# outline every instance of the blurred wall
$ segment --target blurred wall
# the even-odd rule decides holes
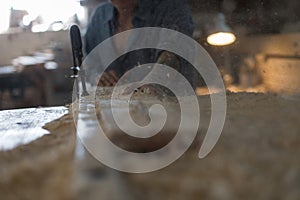
[[[258,53],[271,54],[276,54],[291,55],[300,54],[300,33],[291,33],[287,34],[276,34],[262,35],[242,37],[239,37],[238,41],[232,46],[233,51],[237,53],[258,54]]]
[[[57,58],[61,65],[68,65],[71,55],[69,37],[68,31],[60,31],[58,32],[50,32],[36,33],[26,32],[6,34],[0,34],[0,66],[7,65],[11,65],[11,60],[17,57],[24,55],[29,55],[36,51],[47,49],[52,49],[57,56]],[[64,56],[66,58],[60,58]],[[63,63],[65,59],[65,64]]]
[[[265,35],[239,38],[238,42],[233,45],[231,50],[232,56],[236,55],[245,56],[245,58],[249,58],[249,56],[254,58],[254,67],[257,68],[257,71],[262,78],[262,81],[268,91],[272,92],[281,93],[300,93],[300,33],[293,33],[288,34],[283,34]],[[237,66],[240,71],[242,66]]]

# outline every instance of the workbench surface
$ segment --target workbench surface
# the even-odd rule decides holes
[[[198,153],[208,122],[210,114],[210,99],[207,95],[199,97],[201,112],[201,124],[199,134],[195,143],[182,157],[170,166],[158,171],[146,174],[131,174],[121,173],[97,163],[98,167],[87,169],[84,173],[78,166],[84,164],[82,160],[78,160],[74,153],[76,140],[74,122],[71,113],[45,126],[51,134],[47,134],[28,144],[19,146],[10,150],[0,152],[0,199],[75,199],[79,197],[83,199],[143,199],[209,199],[216,200],[255,199],[259,200],[272,199],[288,199],[295,200],[300,198],[300,122],[299,114],[300,106],[300,99],[287,99],[277,95],[267,94],[241,93],[230,93],[227,95],[228,101],[228,108],[225,126],[219,141],[209,156],[202,160],[198,158]],[[24,121],[10,121],[12,127],[21,125]],[[3,126],[1,121],[1,133],[8,131],[7,125]],[[48,117],[47,111],[42,111],[42,117],[38,120]],[[33,115],[41,110],[36,109],[29,112]],[[0,119],[6,121],[8,117],[1,115]],[[66,109],[62,109],[60,114],[64,113]],[[13,113],[18,111],[8,111]]]
[[[1,123],[0,132],[0,150],[10,150],[17,147],[17,146],[27,144],[43,136],[44,135],[50,132],[42,128],[45,124],[50,122],[61,117],[67,113],[67,108],[63,107],[52,107],[50,108],[40,108],[20,109],[12,110],[0,111],[0,125]]]

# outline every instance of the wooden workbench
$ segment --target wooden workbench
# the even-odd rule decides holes
[[[84,151],[84,160],[78,159],[77,153],[74,160],[75,138],[75,130],[72,115],[69,114],[45,127],[52,133],[40,138],[26,145],[22,145],[8,151],[0,151],[0,199],[72,199],[76,198],[85,199],[201,199],[224,200],[249,199],[288,199],[295,200],[300,198],[300,122],[299,114],[300,106],[300,99],[268,94],[240,93],[229,93],[227,117],[222,136],[214,149],[207,158],[200,160],[197,155],[210,114],[210,100],[208,96],[199,97],[202,121],[197,139],[194,144],[185,155],[170,166],[161,170],[146,174],[129,174],[117,172],[98,163]],[[7,130],[21,118],[15,110],[9,125],[1,123],[0,135]],[[41,119],[48,115],[39,115],[37,110],[31,110],[31,115]],[[0,119],[7,119],[7,111],[0,112]],[[95,167],[85,168],[78,167],[86,164]],[[81,145],[77,144],[77,150]]]
[[[0,174],[0,199],[67,199],[71,198],[70,186],[72,170],[73,156],[75,145],[75,130],[72,119],[63,115],[67,113],[67,108],[63,107],[54,107],[50,108],[37,108],[0,111]],[[47,130],[42,128],[46,124],[58,118],[61,118],[63,122],[59,127],[52,127],[56,130],[50,129]]]

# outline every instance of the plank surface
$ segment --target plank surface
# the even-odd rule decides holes
[[[67,113],[67,108],[63,107],[53,107],[51,108],[38,108],[22,109],[12,110],[0,111],[0,150],[10,150],[20,145],[27,144],[41,137],[46,134],[50,132],[42,128],[45,124],[50,122],[62,116]]]

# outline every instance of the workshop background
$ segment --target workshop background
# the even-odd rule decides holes
[[[199,159],[198,153],[211,119],[211,100],[204,83],[199,75],[194,80],[201,116],[201,122],[194,142],[185,154],[166,168],[146,174],[132,174],[119,172],[96,161],[83,146],[76,134],[79,129],[88,135],[99,123],[106,127],[108,138],[123,148],[145,148],[143,143],[130,143],[116,128],[115,121],[108,117],[112,109],[106,105],[97,107],[99,102],[107,102],[107,94],[112,90],[99,88],[96,99],[89,96],[83,98],[80,110],[71,110],[73,84],[72,73],[73,64],[69,28],[76,23],[84,36],[89,18],[97,5],[104,1],[96,0],[0,0],[0,7],[0,200],[26,199],[30,200],[41,199],[105,199],[109,200],[130,199],[165,199],[179,200],[183,199],[226,200],[263,200],[267,199],[300,200],[300,116],[300,0],[188,0],[192,11],[195,24],[194,38],[207,50],[215,62],[221,73],[227,90],[227,113],[221,136],[211,153],[205,159]],[[133,119],[143,120],[149,116],[144,114],[145,106],[141,100],[134,108]],[[171,113],[169,120],[170,125],[178,124],[178,110],[172,108],[172,101],[169,105]],[[155,148],[165,141],[161,140],[147,143],[149,148]],[[94,102],[96,105],[97,119],[91,119]],[[173,133],[174,125],[163,133]],[[75,123],[81,123],[81,128],[75,127]],[[118,112],[124,110],[120,105]]]
[[[296,0],[256,0],[252,1],[232,0],[189,0],[196,26],[194,37],[210,54],[221,71],[228,90],[235,91],[283,92],[294,93],[299,92],[300,81],[299,77],[300,19],[299,13],[300,3]],[[0,110],[6,109],[43,106],[63,105],[71,102],[72,79],[71,78],[72,56],[70,48],[69,29],[72,24],[78,24],[84,34],[89,18],[95,7],[102,1],[92,0],[79,1],[71,0],[42,2],[33,0],[24,1],[20,0],[1,1],[0,20]],[[213,26],[222,23],[235,35],[236,39],[233,44],[217,46],[209,44],[206,38]],[[203,82],[197,81],[198,93],[203,92]]]

